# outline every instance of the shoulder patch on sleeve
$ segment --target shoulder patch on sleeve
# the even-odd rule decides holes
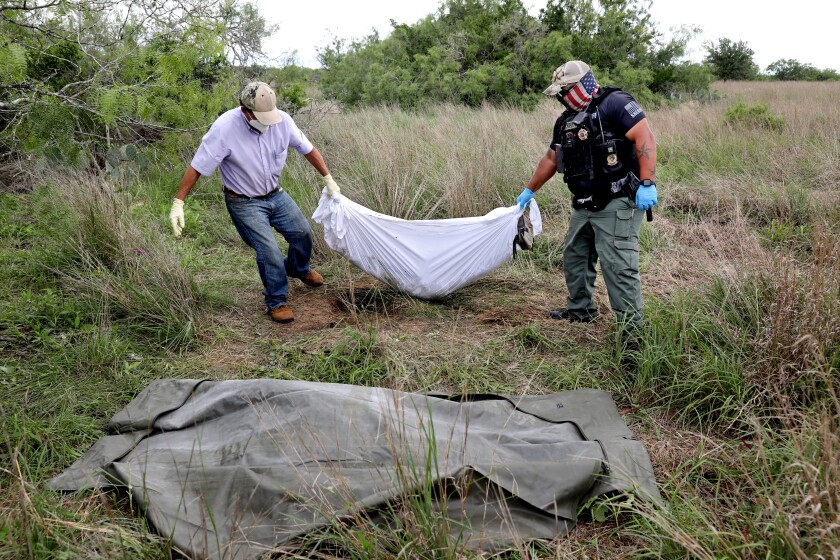
[[[625,105],[624,108],[631,118],[636,117],[642,110],[640,106],[634,101],[631,101]]]

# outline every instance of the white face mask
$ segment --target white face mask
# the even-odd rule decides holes
[[[249,126],[250,126],[261,134],[266,132],[270,125],[266,125],[262,123],[255,119],[253,119],[248,121]]]
[[[258,121],[253,113],[250,113],[254,118],[249,118],[249,112],[247,112],[243,106],[242,111],[244,117],[249,126],[261,134],[265,133],[268,129],[270,125],[266,125]]]

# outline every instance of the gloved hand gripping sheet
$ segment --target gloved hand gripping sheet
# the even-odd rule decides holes
[[[323,224],[325,240],[329,247],[369,274],[396,289],[422,299],[440,298],[483,277],[513,258],[513,241],[517,234],[517,222],[524,212],[516,206],[498,208],[483,216],[466,218],[431,220],[406,220],[378,213],[350,200],[341,194],[328,196],[325,191],[312,217],[315,222]],[[532,201],[528,210],[534,236],[542,231],[541,217],[536,202]]]

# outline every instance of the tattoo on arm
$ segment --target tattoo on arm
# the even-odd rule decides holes
[[[650,159],[650,154],[651,150],[648,146],[646,141],[639,147],[637,147],[637,154],[639,158]]]

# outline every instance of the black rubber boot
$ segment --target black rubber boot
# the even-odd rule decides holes
[[[572,314],[567,308],[556,310],[552,310],[549,314],[550,318],[557,320],[567,320],[573,322],[589,323],[595,321],[597,317],[597,313],[594,311],[587,311],[582,315]]]

